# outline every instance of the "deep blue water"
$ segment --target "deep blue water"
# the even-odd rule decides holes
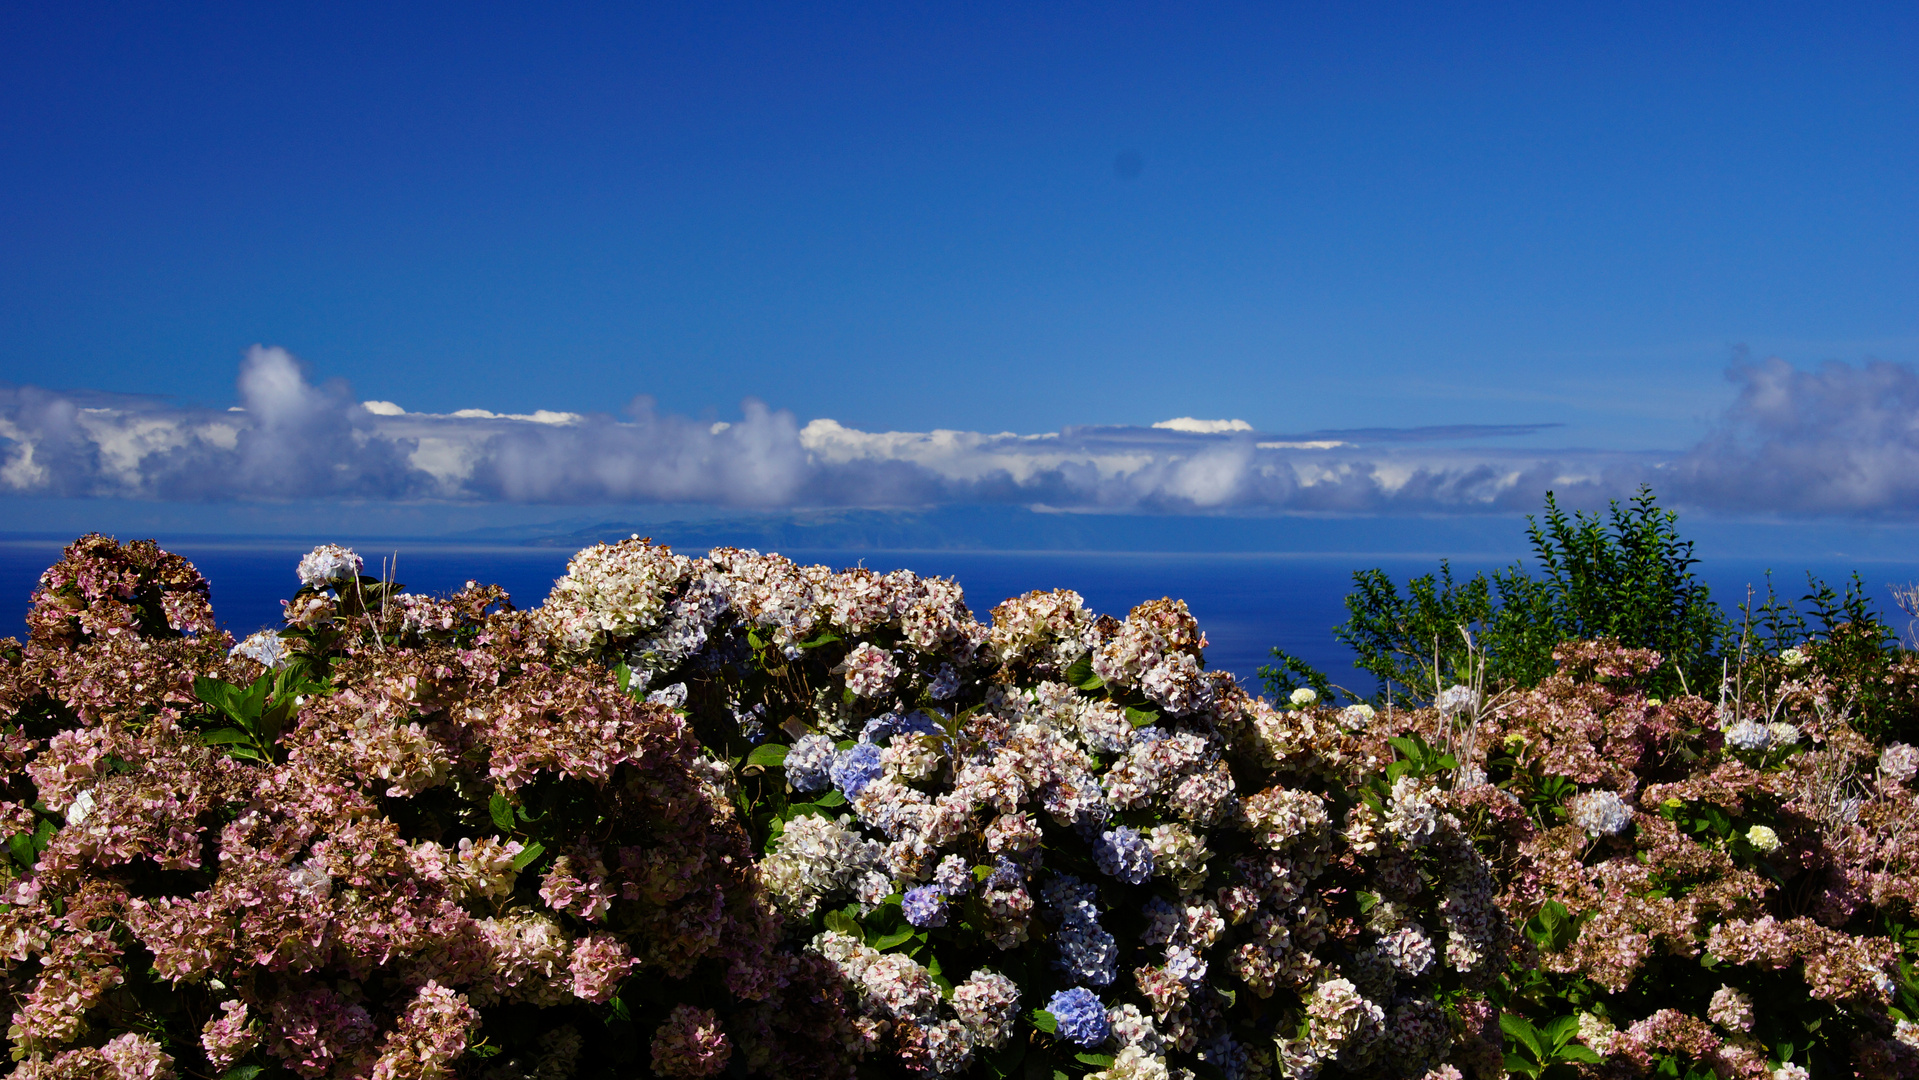
[[[1185,598],[1210,640],[1208,663],[1249,681],[1275,645],[1301,656],[1357,690],[1371,691],[1370,677],[1352,672],[1350,654],[1329,632],[1346,615],[1342,604],[1354,569],[1381,566],[1400,579],[1436,568],[1433,559],[1354,555],[1160,554],[1061,552],[859,551],[793,549],[783,553],[802,562],[844,567],[859,564],[878,571],[901,569],[956,578],[965,589],[971,608],[982,618],[1002,599],[1036,588],[1072,588],[1095,610],[1122,617],[1136,603],[1165,596]],[[398,579],[414,592],[442,593],[458,589],[469,578],[501,584],[521,607],[540,603],[571,553],[567,549],[457,545],[436,542],[383,541],[354,544],[373,572],[382,557],[398,556]],[[279,601],[295,589],[294,565],[308,546],[288,541],[162,540],[167,546],[193,560],[212,583],[214,607],[224,626],[238,636],[279,621]],[[59,557],[60,542],[0,538],[0,636],[24,636],[24,612],[39,572]],[[1857,569],[1880,609],[1902,625],[1887,586],[1919,580],[1919,562],[1844,562],[1831,560],[1812,565],[1773,563],[1782,596],[1799,596],[1806,568],[1836,583]],[[1746,584],[1760,582],[1769,563],[1731,558],[1697,568],[1721,603],[1733,608],[1744,596]],[[1457,559],[1454,572],[1462,577],[1497,564]]]

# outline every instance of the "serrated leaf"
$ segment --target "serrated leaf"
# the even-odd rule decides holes
[[[847,801],[842,793],[837,790],[829,790],[814,800],[816,805],[823,807],[836,807],[844,805]]]
[[[254,1080],[264,1072],[264,1066],[253,1064],[236,1065],[221,1074],[219,1080]]]
[[[1556,1047],[1565,1045],[1577,1032],[1579,1022],[1575,1016],[1564,1016],[1551,1021],[1539,1029],[1542,1036]]]
[[[1081,1052],[1075,1054],[1075,1060],[1088,1065],[1104,1069],[1112,1066],[1115,1060],[1112,1056],[1091,1052]]]
[[[1160,714],[1152,710],[1128,706],[1124,711],[1126,717],[1133,727],[1138,728],[1153,724],[1160,719]]]
[[[1029,1015],[1029,1020],[1037,1030],[1049,1033],[1057,1033],[1057,1017],[1049,1011],[1042,1009],[1033,1009]]]
[[[491,819],[498,829],[503,833],[511,834],[515,828],[513,809],[509,801],[503,793],[495,791],[490,798],[488,806]]]
[[[21,831],[8,838],[8,850],[16,864],[24,870],[33,867],[37,861],[37,855],[30,834]]]
[[[197,675],[194,680],[194,696],[203,703],[224,711],[231,711],[232,695],[238,688],[221,680]]]
[[[750,766],[775,767],[783,765],[789,751],[788,747],[778,744],[768,743],[754,748],[747,756],[746,764]]]
[[[798,647],[804,650],[815,649],[828,644],[842,640],[840,636],[829,631],[822,634],[810,640],[800,643]]]
[[[517,872],[522,871],[544,854],[544,845],[537,841],[533,841],[515,857],[512,863],[512,868]]]
[[[251,740],[252,736],[239,728],[227,727],[204,733],[201,737],[203,743],[209,746],[238,743],[245,743]]]
[[[1569,1061],[1581,1063],[1596,1064],[1603,1062],[1603,1058],[1593,1050],[1580,1043],[1569,1043],[1559,1049],[1557,1056],[1562,1061]]]
[[[621,1021],[630,1022],[632,1018],[630,1011],[621,997],[617,994],[608,1001],[612,1018]]]
[[[826,929],[850,936],[858,940],[863,939],[863,931],[857,920],[844,911],[834,910],[826,913],[823,919]]]

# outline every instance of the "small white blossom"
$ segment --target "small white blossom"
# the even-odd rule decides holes
[[[1775,830],[1765,825],[1754,825],[1748,830],[1747,837],[1748,842],[1758,851],[1768,854],[1778,850],[1781,846],[1781,842]]]
[[[1317,699],[1317,693],[1310,688],[1303,687],[1292,690],[1289,699],[1292,705],[1296,707],[1303,707],[1312,705]]]
[[[65,813],[67,824],[71,826],[77,826],[83,823],[97,807],[93,789],[88,789],[79,793],[68,807]]]

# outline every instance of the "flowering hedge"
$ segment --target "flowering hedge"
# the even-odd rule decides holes
[[[1422,710],[1261,701],[1203,665],[1204,636],[1180,601],[1152,601],[1115,621],[1061,590],[1006,600],[981,624],[950,580],[813,567],[734,548],[691,559],[639,539],[582,550],[541,607],[518,613],[494,587],[429,599],[366,575],[352,552],[324,546],[303,559],[284,627],[237,643],[215,631],[200,575],[157,547],[86,537],[42,580],[25,645],[6,643],[0,686],[8,861],[0,921],[17,1077],[435,1077],[698,1076],[1429,1077],[1815,1069],[1912,1076],[1913,749],[1873,746],[1848,726],[1844,689],[1782,669],[1757,704],[1648,699],[1635,685],[1658,658],[1593,643],[1562,648],[1559,673],[1531,692],[1453,689]]]
[[[1501,906],[1523,931],[1514,972],[1501,989],[1513,1071],[1536,1075],[1557,1060],[1597,1075],[1767,1077],[1919,1075],[1919,938],[1913,905],[1919,898],[1919,749],[1904,744],[1874,745],[1853,728],[1858,691],[1822,676],[1818,645],[1788,649],[1728,684],[1721,699],[1648,697],[1643,685],[1659,654],[1598,643],[1566,643],[1554,651],[1558,672],[1534,688],[1484,698],[1467,691],[1446,708],[1399,714],[1404,729],[1447,745],[1459,755],[1448,803],[1475,845],[1500,869]]]

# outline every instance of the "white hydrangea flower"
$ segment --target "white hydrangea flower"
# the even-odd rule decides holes
[[[1879,767],[1882,776],[1895,782],[1904,783],[1912,779],[1919,771],[1919,747],[1903,743],[1893,743],[1886,746],[1881,752]]]
[[[1290,695],[1289,700],[1294,707],[1301,708],[1312,705],[1317,699],[1317,693],[1310,688],[1302,687],[1293,690]]]
[[[1632,810],[1618,794],[1610,791],[1592,791],[1574,796],[1568,803],[1568,810],[1571,821],[1592,836],[1617,835],[1632,824]]]
[[[1779,660],[1789,668],[1797,668],[1808,662],[1809,658],[1803,651],[1797,648],[1789,648],[1779,653]]]
[[[1748,720],[1741,720],[1726,726],[1722,731],[1727,745],[1741,751],[1751,751],[1762,750],[1771,744],[1773,736],[1768,727]]]
[[[1783,747],[1797,744],[1802,739],[1802,734],[1799,728],[1788,722],[1775,722],[1767,725],[1767,730],[1770,737],[1770,745]]]
[[[79,826],[92,814],[96,807],[96,802],[93,789],[89,788],[79,793],[68,807],[64,815],[69,826]]]
[[[261,630],[247,637],[230,650],[230,655],[247,657],[269,668],[278,668],[287,660],[288,649],[279,634],[272,630]]]
[[[1436,702],[1441,712],[1449,714],[1465,711],[1471,711],[1476,708],[1479,702],[1479,695],[1470,687],[1463,685],[1454,685],[1441,692]]]
[[[1370,704],[1358,703],[1346,707],[1337,714],[1339,723],[1345,730],[1353,732],[1363,732],[1369,727],[1376,715],[1376,711]]]
[[[1754,825],[1749,829],[1746,837],[1749,843],[1758,851],[1769,854],[1778,850],[1782,843],[1774,829],[1764,825]]]
[[[316,547],[299,561],[296,572],[301,582],[310,588],[320,588],[357,579],[364,563],[351,549],[329,544]]]

